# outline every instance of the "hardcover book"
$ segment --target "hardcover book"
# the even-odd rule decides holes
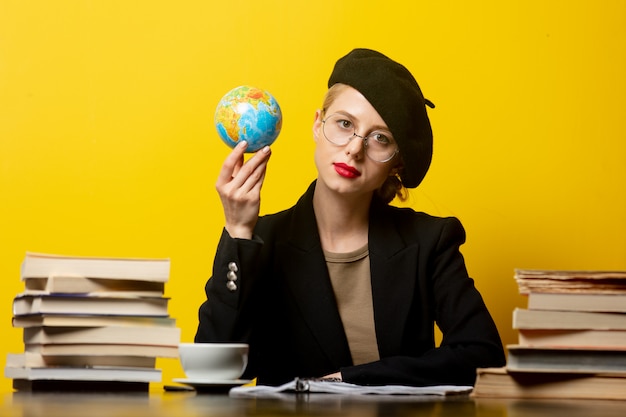
[[[34,253],[28,252],[21,266],[21,279],[32,278],[69,277],[98,278],[122,279],[165,282],[169,279],[170,267],[169,259],[127,258],[81,257]]]

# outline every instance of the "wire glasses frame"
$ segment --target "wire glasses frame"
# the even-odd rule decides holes
[[[397,146],[390,134],[384,131],[376,131],[372,132],[366,136],[362,136],[356,133],[356,129],[353,122],[348,116],[338,113],[334,113],[322,120],[322,130],[325,137],[329,142],[337,146],[346,146],[353,138],[357,137],[363,140],[365,149],[365,154],[374,161],[383,163],[391,160],[399,151]]]

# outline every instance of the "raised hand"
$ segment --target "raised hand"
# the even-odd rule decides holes
[[[244,163],[244,153],[247,146],[247,142],[243,141],[238,143],[225,160],[217,180],[216,187],[223,206],[225,218],[225,228],[232,238],[251,239],[258,218],[260,207],[260,192],[264,181],[267,164],[271,155],[270,147],[266,146],[252,156],[248,161]]]

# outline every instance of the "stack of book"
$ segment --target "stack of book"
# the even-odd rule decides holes
[[[507,346],[508,355],[506,368],[479,369],[473,396],[478,397],[618,399],[626,400],[626,271],[571,271],[515,270],[515,277],[520,293],[527,296],[527,308],[516,308],[513,313],[513,328],[518,331],[518,344]]]
[[[170,262],[166,259],[102,258],[74,257],[27,253],[22,265],[21,277],[26,289],[13,299],[13,326],[23,329],[24,353],[8,354],[4,376],[13,379],[13,387],[19,390],[72,389],[147,390],[150,382],[161,382],[161,371],[155,367],[157,357],[177,358],[180,333],[175,320],[168,313],[168,298],[164,297],[164,287],[169,278]]]

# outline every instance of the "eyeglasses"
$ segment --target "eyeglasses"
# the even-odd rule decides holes
[[[381,131],[375,131],[366,136],[357,135],[355,126],[351,119],[346,115],[335,113],[322,120],[322,127],[323,133],[326,139],[333,144],[339,146],[345,146],[355,137],[362,139],[364,143],[366,155],[371,159],[377,162],[386,162],[390,160],[399,152],[396,144],[389,132]]]

